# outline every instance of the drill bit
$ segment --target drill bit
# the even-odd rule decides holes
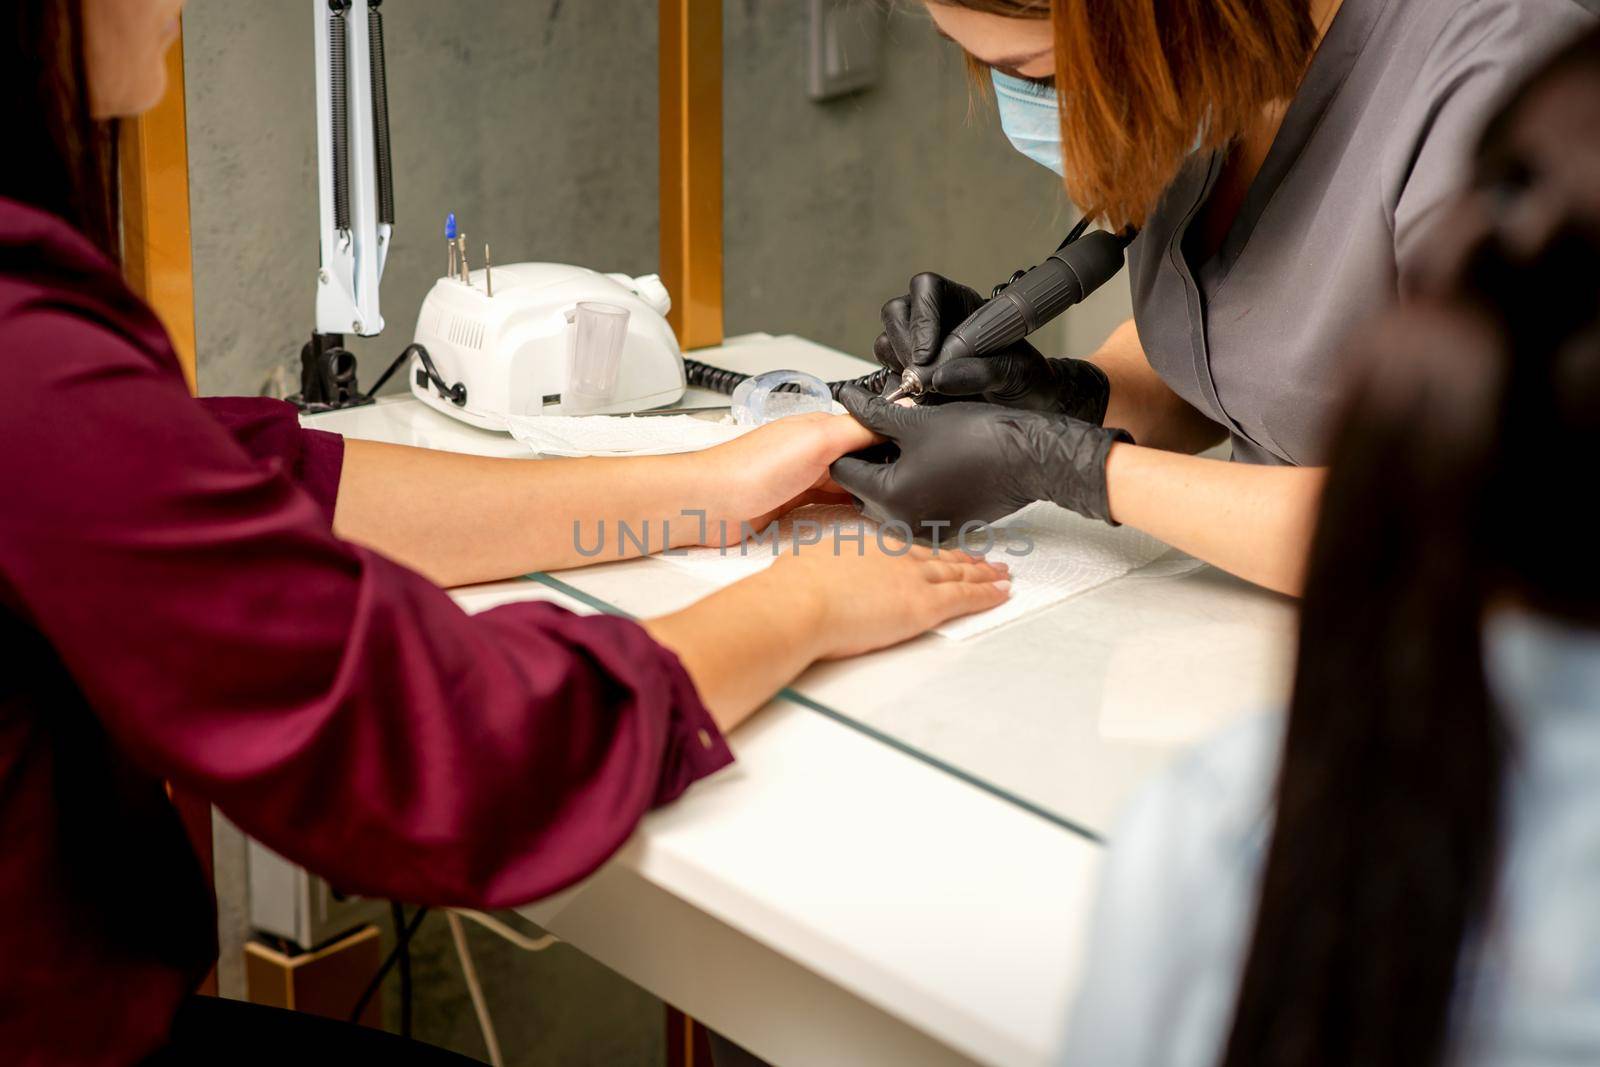
[[[491,298],[493,297],[492,275],[492,265],[490,257],[490,247],[488,243],[485,244],[484,264],[486,287],[486,295]]]
[[[463,232],[458,239],[459,251],[460,275],[460,280],[470,287],[470,268],[467,260],[465,238],[465,233]]]
[[[901,384],[897,389],[884,397],[885,403],[894,403],[902,399],[910,398],[914,399],[922,395],[925,391],[920,378],[913,370],[907,369],[903,372]]]

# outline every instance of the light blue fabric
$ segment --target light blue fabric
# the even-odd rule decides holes
[[[1002,128],[1014,148],[1024,156],[1064,177],[1060,121],[1057,98],[1053,89],[994,70],[991,74]]]
[[[1520,613],[1500,613],[1485,628],[1486,670],[1515,749],[1507,776],[1501,877],[1487,926],[1465,949],[1453,1020],[1453,1063],[1470,1067],[1540,1067],[1600,1063],[1600,632],[1570,628]],[[1282,716],[1266,715],[1245,723],[1189,754],[1135,800],[1120,822],[1107,858],[1079,996],[1066,1034],[1062,1064],[1131,1067],[1212,1067],[1228,1033],[1271,823],[1270,800],[1282,736]]]

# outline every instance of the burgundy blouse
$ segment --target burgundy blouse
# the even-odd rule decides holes
[[[175,1008],[216,955],[214,902],[162,785],[167,779],[211,800],[253,837],[351,892],[421,903],[506,907],[554,892],[593,871],[629,836],[641,815],[732,759],[680,663],[633,622],[526,602],[469,617],[429,581],[376,553],[339,540],[329,530],[344,448],[339,436],[301,429],[290,406],[272,400],[192,400],[163,330],[108,260],[60,219],[0,198],[0,659],[0,1013],[0,1060],[27,1063],[131,1062],[161,1044]]]

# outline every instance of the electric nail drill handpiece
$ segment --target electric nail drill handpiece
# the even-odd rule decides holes
[[[1125,249],[1136,234],[1131,230],[1117,234],[1101,230],[1071,238],[1040,264],[1020,274],[947,335],[932,363],[904,368],[900,387],[884,399],[892,401],[907,397],[915,399],[929,393],[934,372],[945,363],[958,358],[991,355],[1025,338],[1098,289],[1122,270]]]

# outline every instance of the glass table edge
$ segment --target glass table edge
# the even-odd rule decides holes
[[[817,713],[1009,804],[1058,828],[1080,836],[1094,844],[1105,844],[1105,838],[1095,830],[1025,798],[985,778],[971,773],[834,708],[817,701],[790,687],[784,687],[774,697]],[[602,613],[632,619],[631,614],[546,572],[524,574],[523,579],[544,585]]]

